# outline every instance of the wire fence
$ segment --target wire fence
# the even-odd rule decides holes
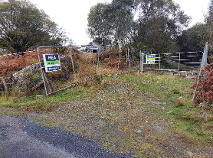
[[[199,67],[202,56],[202,52],[190,52],[184,53],[180,52],[172,53],[152,54],[148,54],[145,52],[137,52],[138,56],[133,55],[130,49],[120,51],[117,49],[110,49],[101,53],[86,53],[70,50],[58,50],[58,52],[54,49],[46,49],[42,48],[33,52],[28,53],[16,59],[12,58],[8,61],[15,61],[19,70],[5,75],[0,78],[0,90],[3,95],[21,96],[32,95],[52,95],[60,91],[80,85],[83,85],[92,82],[100,83],[102,76],[107,76],[135,72],[150,71],[177,70],[195,70]],[[50,68],[56,71],[47,71],[44,59],[44,54],[48,55],[52,57],[58,55],[57,61],[55,60],[45,61],[51,65],[59,64],[57,70],[55,66]],[[21,65],[19,61],[23,61],[26,65]]]

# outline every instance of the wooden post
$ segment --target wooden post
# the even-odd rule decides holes
[[[45,95],[48,96],[48,92],[45,78],[44,73],[44,71],[42,67],[41,69],[42,77],[44,84],[45,91]]]
[[[179,57],[178,68],[178,72],[180,69],[180,57],[181,59],[180,55],[180,51],[179,53]]]
[[[100,52],[98,50],[98,67],[100,64]]]
[[[130,49],[128,47],[128,56],[127,54],[128,58],[128,67],[130,68],[131,67],[130,56]]]
[[[4,87],[5,95],[9,94],[8,93],[8,88],[4,78],[2,77],[1,76],[1,80],[2,82]]]
[[[44,71],[43,72],[44,78],[47,84],[48,95],[49,95],[49,91],[50,91],[51,94],[53,90],[53,89],[52,85],[49,81]],[[49,89],[49,90],[48,90],[48,89]]]
[[[38,57],[40,65],[41,76],[44,83],[45,93],[46,96],[48,96],[47,88],[45,79],[43,69],[41,64],[40,55],[38,53]]]
[[[144,70],[144,52],[143,54],[140,50],[140,72],[143,72]]]
[[[120,67],[121,57],[121,49],[119,47],[119,57],[117,58],[119,58],[117,67],[119,71]]]
[[[121,58],[122,46],[120,42],[118,45],[119,50],[118,51],[119,54],[118,55],[119,57],[117,58],[119,58],[117,66],[118,69],[120,69]]]
[[[73,59],[72,55],[70,55],[72,66],[74,74],[75,72],[75,68]]]
[[[159,53],[159,71],[161,68],[161,55]]]

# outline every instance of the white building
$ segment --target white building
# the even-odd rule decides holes
[[[91,42],[87,45],[81,45],[81,49],[80,47],[79,51],[87,52],[91,52],[96,53],[103,51],[103,47],[94,42]]]

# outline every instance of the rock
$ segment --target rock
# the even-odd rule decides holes
[[[155,126],[153,127],[156,133],[161,134],[163,131],[163,127],[159,126]]]
[[[42,99],[44,96],[45,95],[36,95],[36,99]]]
[[[193,157],[193,153],[189,151],[186,152],[187,156],[192,157]]]
[[[151,101],[151,104],[160,105],[166,105],[168,103],[164,102],[156,101]]]
[[[42,81],[40,71],[36,71],[40,68],[40,64],[36,64],[34,65],[28,66],[24,68],[20,71],[17,72],[12,75],[13,80],[15,89],[19,92],[26,94],[28,94],[28,92],[31,92],[31,88],[35,87],[36,85]],[[32,73],[33,72],[35,73]]]
[[[17,72],[12,75],[15,81],[23,78],[23,77],[25,73],[29,73],[40,68],[40,64],[38,63],[30,66],[28,66]]]
[[[143,132],[140,130],[136,130],[135,133],[137,134],[141,134]]]
[[[198,107],[203,108],[208,106],[208,103],[207,102],[203,102],[198,105],[200,106]]]

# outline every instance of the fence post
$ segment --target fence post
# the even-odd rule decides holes
[[[2,77],[1,76],[1,80],[2,82],[4,87],[5,95],[9,94],[8,93],[8,88],[4,78]]]
[[[161,68],[161,55],[159,53],[159,71]]]
[[[130,56],[130,49],[128,47],[128,67],[130,68],[131,67]]]
[[[178,68],[178,72],[180,69],[180,59],[181,61],[180,57],[181,59],[180,53],[179,51],[179,55]]]
[[[209,49],[208,42],[206,42],[203,55],[200,68],[198,76],[196,79],[196,85],[195,89],[193,93],[192,100],[193,103],[194,101],[195,100],[198,87],[200,80],[201,75],[202,73],[202,69],[203,71],[206,65],[207,67],[208,62],[207,64],[208,53]]]
[[[140,72],[143,72],[144,70],[144,52],[143,54],[140,50]]]
[[[73,71],[75,74],[75,68],[73,58],[71,53],[70,57],[72,65]]]
[[[99,67],[100,63],[100,51],[98,51],[97,54],[97,67]]]

